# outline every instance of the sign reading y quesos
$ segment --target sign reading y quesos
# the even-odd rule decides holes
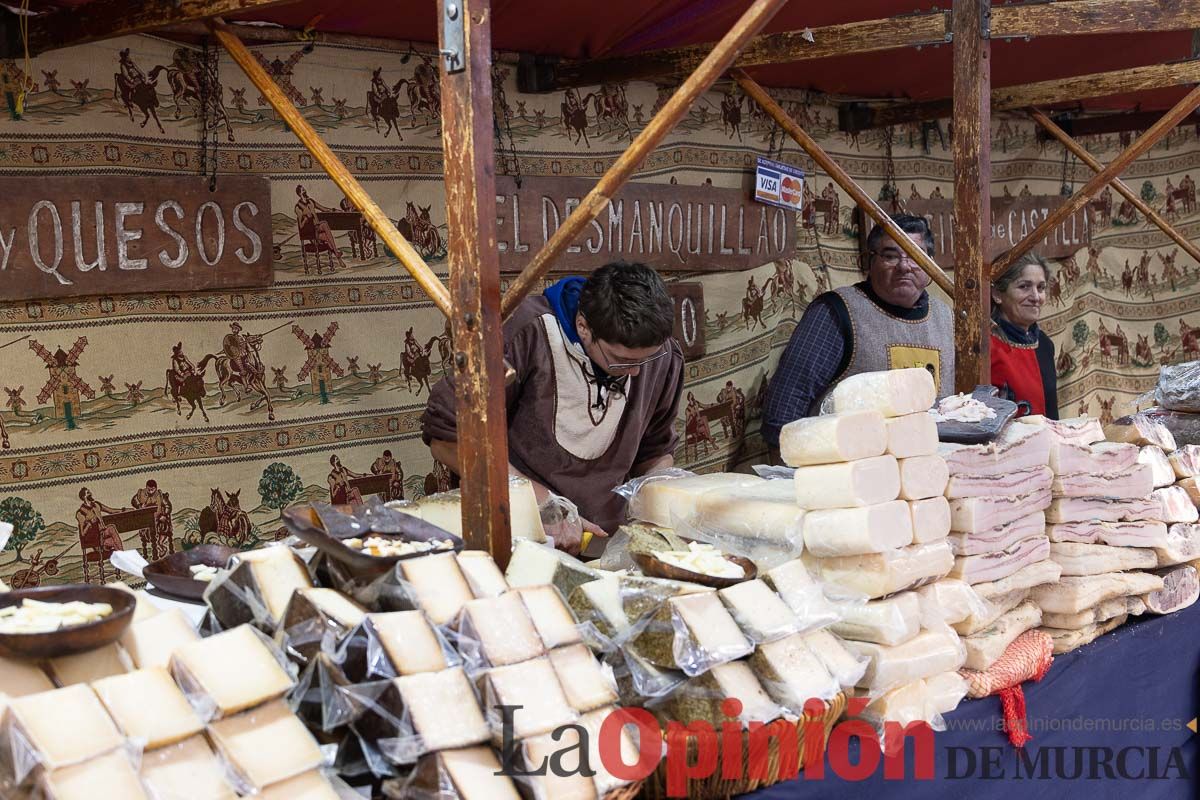
[[[267,286],[273,281],[271,211],[268,179],[257,177],[221,177],[213,193],[203,177],[41,176],[0,179],[0,298],[11,300]]]
[[[789,257],[795,246],[795,212],[754,203],[742,189],[634,182],[625,185],[555,263],[554,271],[589,271],[614,260],[639,261],[661,271],[709,271],[742,270]],[[556,231],[595,184],[591,179],[561,178],[524,178],[519,190],[510,176],[496,176],[498,245],[502,271],[519,271]]]

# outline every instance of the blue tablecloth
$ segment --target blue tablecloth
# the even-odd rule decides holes
[[[1035,765],[1034,776],[1018,762],[1018,755],[1001,730],[1000,700],[994,697],[966,701],[947,717],[948,731],[935,734],[935,780],[884,780],[882,767],[867,780],[850,783],[836,776],[826,763],[824,780],[806,780],[804,776],[745,796],[757,800],[869,797],[873,800],[921,798],[1025,800],[1029,798],[1107,800],[1173,800],[1200,796],[1200,737],[1185,726],[1200,713],[1200,608],[1200,603],[1168,617],[1145,616],[1068,655],[1058,656],[1043,681],[1024,685],[1032,741],[1026,747],[1026,759]],[[985,755],[993,760],[992,776],[983,775]],[[910,745],[905,775],[913,775]],[[851,744],[851,762],[857,762],[857,747]],[[1113,774],[1106,775],[1103,763],[1106,757]],[[1077,757],[1083,773],[1075,778]],[[1047,776],[1042,778],[1041,763],[1047,763]]]

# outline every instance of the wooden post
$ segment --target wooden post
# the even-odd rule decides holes
[[[329,176],[355,207],[359,209],[377,235],[400,261],[445,316],[451,316],[450,295],[445,286],[416,250],[399,232],[393,222],[371,197],[282,91],[228,25],[216,18],[208,23],[211,32]]]
[[[1064,203],[1055,209],[1032,231],[1011,249],[993,262],[991,272],[992,277],[998,277],[1015,261],[1034,247],[1037,242],[1045,238],[1065,219],[1071,216],[1131,163],[1147,151],[1182,120],[1200,105],[1200,85],[1191,91],[1156,123]]]
[[[955,270],[955,387],[957,392],[970,392],[978,385],[990,383],[990,283],[987,276],[987,253],[990,236],[990,191],[991,173],[990,150],[990,42],[987,31],[990,0],[954,0],[952,9],[953,45],[953,135],[954,187],[953,198]]]
[[[500,308],[500,272],[497,245],[491,69],[490,0],[439,0],[440,46],[447,49],[447,13],[459,14],[465,29],[464,50],[457,60],[466,68],[457,72],[441,71],[443,152],[449,236],[448,251],[451,290],[459,470],[461,480],[463,532],[467,547],[489,551],[502,570],[507,566],[511,550],[511,526],[509,506],[507,428]]]
[[[1129,201],[1149,220],[1157,226],[1192,258],[1200,264],[1200,249],[1178,231],[1157,212],[1143,201],[1140,196],[1120,179],[1114,178],[1111,184],[1114,189]],[[1043,113],[1035,109],[1031,109],[1030,114],[1033,119],[1059,141],[1072,153],[1095,172],[1100,173],[1103,169],[1103,164],[1096,159],[1084,148]]]
[[[819,144],[784,111],[757,82],[740,70],[734,70],[732,76],[748,95],[795,141],[810,155],[821,169],[849,195],[877,223],[882,226],[902,250],[928,274],[934,282],[948,294],[953,296],[953,283],[946,274],[921,247],[917,246],[891,219],[889,215],[821,148]]]
[[[506,318],[549,271],[554,261],[608,204],[609,200],[628,180],[634,171],[675,126],[702,93],[708,89],[729,66],[742,48],[776,13],[787,0],[755,0],[752,4],[722,39],[718,42],[696,70],[675,91],[669,100],[610,167],[580,204],[555,232],[514,281],[503,297],[502,312]]]

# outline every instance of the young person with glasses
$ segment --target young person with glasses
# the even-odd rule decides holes
[[[603,266],[587,277],[567,277],[524,301],[503,326],[505,358],[517,375],[506,389],[510,474],[530,478],[540,503],[552,492],[575,502],[583,519],[583,531],[554,530],[556,547],[578,553],[584,531],[604,537],[625,520],[625,501],[612,490],[629,479],[671,465],[678,437],[674,425],[683,385],[683,354],[673,337],[674,305],[661,278],[646,265],[617,262]],[[448,376],[433,387],[423,419],[423,437],[436,459],[458,473],[453,376]]]
[[[823,397],[840,381],[857,373],[915,367],[930,369],[941,397],[954,392],[954,337],[952,311],[945,303],[930,297],[926,289],[931,280],[880,226],[875,224],[868,237],[864,281],[819,295],[807,308],[790,339],[768,387],[764,403],[762,433],[774,462],[778,463],[779,434],[784,425],[799,418],[818,414]],[[898,227],[929,254],[933,252],[933,235],[925,218],[901,213],[891,217]]]

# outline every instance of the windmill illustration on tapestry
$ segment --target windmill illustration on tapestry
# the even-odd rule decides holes
[[[298,49],[285,60],[277,56],[270,61],[257,50],[251,51],[255,58],[285,93],[294,104],[302,107],[306,103],[304,96],[293,84],[293,75],[294,67],[306,53],[304,49]],[[268,106],[268,101],[261,94],[257,97],[259,106]]]
[[[319,396],[321,404],[327,404],[329,400],[328,394],[332,387],[332,376],[344,377],[344,369],[329,355],[329,347],[338,329],[338,324],[335,320],[329,324],[324,335],[316,331],[310,337],[297,325],[292,327],[292,333],[302,342],[307,354],[307,360],[296,376],[300,382],[310,377],[313,395]]]
[[[87,337],[79,337],[68,352],[64,352],[60,347],[52,354],[36,340],[31,340],[29,346],[43,361],[49,373],[49,379],[37,396],[37,401],[44,404],[53,396],[55,418],[65,419],[67,430],[74,430],[77,426],[75,419],[80,410],[81,396],[95,400],[95,392],[77,373],[79,357],[88,344]]]

